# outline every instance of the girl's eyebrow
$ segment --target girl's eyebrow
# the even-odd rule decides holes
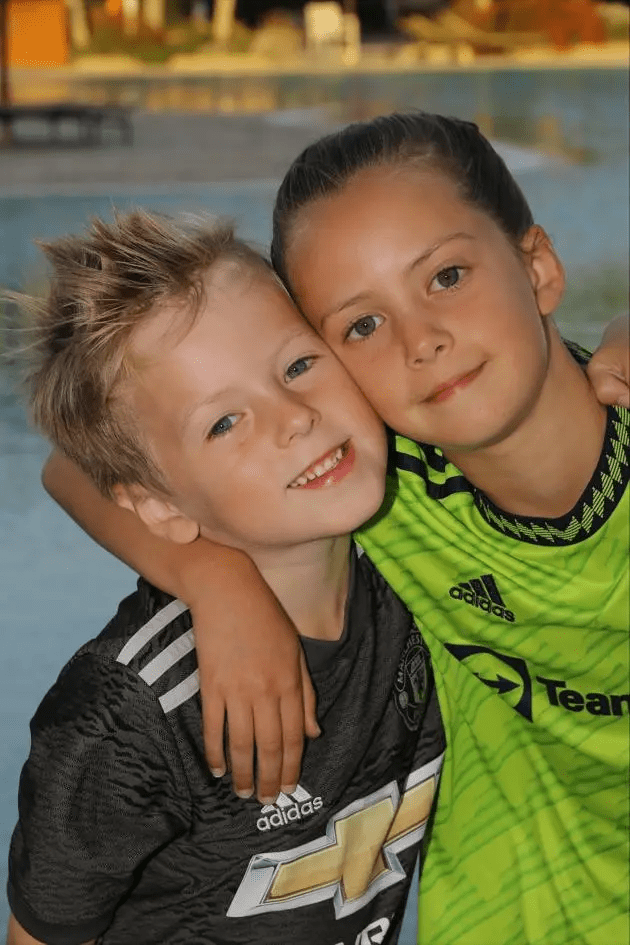
[[[420,255],[414,258],[410,264],[406,267],[408,271],[412,271],[415,267],[424,263],[439,249],[447,243],[459,239],[474,240],[475,237],[471,234],[461,231],[446,235]],[[372,293],[367,290],[359,293],[343,301],[336,307],[325,314],[322,318],[320,324],[320,331],[327,319],[335,315],[340,313],[347,308],[365,299],[369,298]]]

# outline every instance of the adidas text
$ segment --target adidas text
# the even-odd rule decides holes
[[[456,600],[461,600],[470,605],[477,607],[485,612],[501,618],[509,622],[515,622],[515,617],[514,613],[498,603],[495,603],[486,597],[480,597],[471,590],[467,590],[457,584],[449,589],[449,595]]]
[[[294,803],[287,807],[282,807],[276,806],[272,813],[266,814],[259,817],[256,822],[257,827],[260,832],[265,831],[284,826],[303,819],[321,809],[323,805],[323,800],[321,796],[316,796],[300,803]]]

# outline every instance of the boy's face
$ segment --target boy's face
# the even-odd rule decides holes
[[[535,251],[519,253],[492,219],[463,201],[449,177],[428,169],[374,168],[360,172],[337,194],[318,200],[303,211],[294,228],[287,259],[288,277],[307,318],[336,352],[381,417],[394,429],[412,438],[454,449],[479,449],[507,436],[534,406],[547,372],[548,348],[544,317],[557,306],[563,288],[562,268],[542,230],[533,227],[527,238],[537,236]]]
[[[151,452],[172,490],[168,502],[210,538],[255,554],[256,549],[291,545],[350,532],[377,510],[383,498],[386,450],[383,426],[338,360],[295,309],[285,291],[269,275],[226,262],[205,279],[205,300],[191,328],[173,307],[160,311],[133,334],[130,364],[136,369],[127,394]]]

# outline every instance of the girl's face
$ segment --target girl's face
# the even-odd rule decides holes
[[[387,167],[363,169],[338,193],[317,200],[301,211],[290,235],[286,266],[289,282],[308,320],[330,345],[386,423],[408,437],[455,450],[477,449],[505,438],[534,406],[546,377],[548,362],[547,335],[543,317],[555,309],[562,294],[563,271],[544,232],[534,226],[524,238],[521,250],[516,249],[491,217],[463,201],[451,179],[437,170]]]

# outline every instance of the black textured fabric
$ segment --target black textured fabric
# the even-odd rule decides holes
[[[32,749],[20,781],[20,816],[10,850],[9,901],[18,920],[35,937],[53,945],[76,945],[94,937],[104,945],[254,945],[358,945],[396,942],[412,871],[435,786],[444,740],[427,652],[405,608],[366,558],[354,556],[345,631],[323,661],[320,647],[313,663],[322,736],[307,745],[298,791],[264,810],[255,798],[243,802],[232,793],[229,778],[215,780],[208,772],[203,753],[199,692],[194,691],[196,662],[188,612],[142,580],[101,635],[77,652],[43,701],[32,721]]]

